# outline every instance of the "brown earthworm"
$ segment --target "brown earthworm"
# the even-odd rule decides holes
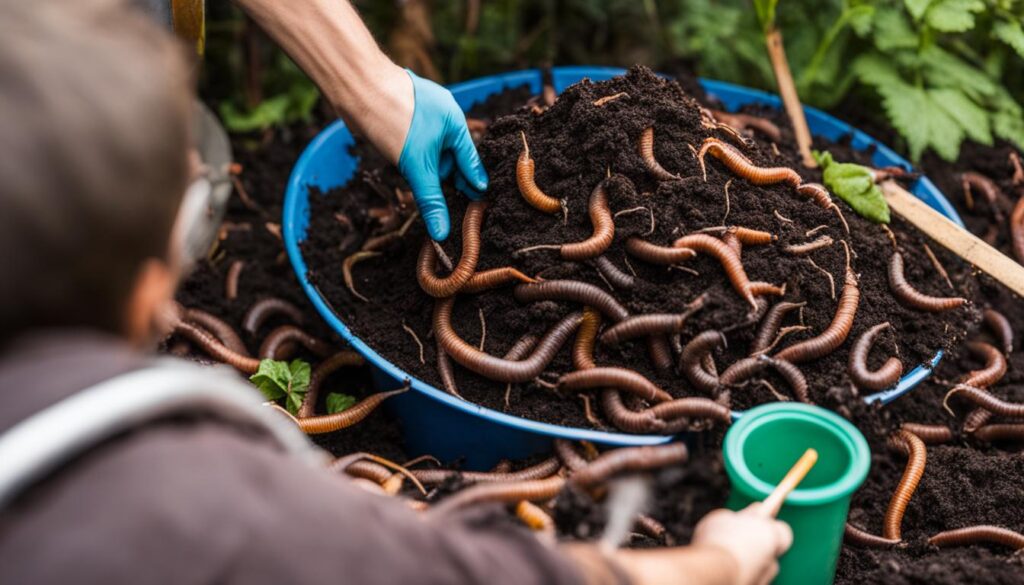
[[[890,448],[907,456],[908,461],[903,474],[886,510],[884,521],[883,536],[887,539],[902,540],[901,531],[901,526],[904,514],[911,499],[918,486],[925,469],[927,457],[926,447],[923,441],[911,432],[901,429],[889,437],[888,444]]]
[[[342,350],[325,359],[314,368],[311,373],[308,386],[301,405],[298,411],[298,418],[313,416],[318,399],[320,387],[323,381],[334,372],[343,367],[358,367],[364,365],[365,361],[361,355],[351,350]]]
[[[995,336],[1002,347],[1004,354],[1008,356],[1013,351],[1014,335],[1012,325],[1004,314],[991,308],[983,310],[983,320]]]
[[[752,355],[764,352],[769,346],[774,338],[787,314],[792,311],[799,309],[805,306],[806,302],[795,303],[793,302],[779,302],[771,307],[763,319],[753,340],[750,347],[750,352]]]
[[[307,434],[320,434],[332,432],[350,427],[360,422],[372,413],[384,400],[408,391],[409,385],[395,390],[376,393],[369,396],[343,411],[332,414],[299,418],[295,419],[300,430]]]
[[[367,479],[376,483],[381,484],[388,480],[393,474],[392,470],[373,461],[363,461],[357,461],[350,464],[345,468],[344,472],[348,475],[353,477]]]
[[[779,286],[764,282],[756,281],[749,282],[748,292],[756,297],[765,296],[784,296],[786,291],[785,284]]]
[[[468,206],[462,223],[462,254],[458,263],[447,277],[437,277],[434,272],[437,259],[437,253],[432,244],[432,240],[428,237],[421,247],[417,263],[417,278],[422,289],[428,294],[436,298],[448,297],[456,293],[474,276],[480,252],[480,233],[486,202],[471,202]]]
[[[429,513],[434,516],[442,516],[467,506],[488,502],[511,503],[523,500],[534,502],[550,500],[556,496],[561,491],[565,484],[565,479],[558,474],[550,477],[542,479],[497,483],[480,483],[458,492],[432,508]]]
[[[719,380],[721,385],[727,387],[741,384],[769,367],[773,369],[789,384],[798,400],[804,403],[811,404],[806,378],[797,366],[785,360],[770,358],[765,356],[750,358],[744,358],[734,363],[722,373]]]
[[[833,238],[827,235],[823,235],[816,239],[802,244],[795,244],[784,247],[782,251],[792,255],[804,255],[820,249],[831,246],[834,242]]]
[[[459,398],[463,398],[459,392],[455,378],[454,369],[451,359],[445,351],[442,345],[439,337],[435,336],[435,348],[438,373],[441,379],[443,388],[450,394]]]
[[[968,209],[973,209],[973,203],[972,190],[979,192],[982,194],[988,203],[998,223],[1005,217],[999,205],[999,200],[1004,197],[1001,191],[994,181],[987,177],[978,173],[969,171],[961,174],[961,182],[965,198],[965,202]]]
[[[715,227],[704,228],[694,233],[710,233],[717,234],[721,237],[730,236],[734,237],[739,243],[746,245],[767,245],[777,241],[777,236],[769,232],[740,226],[713,226]]]
[[[701,333],[696,336],[684,347],[679,360],[679,368],[693,386],[702,391],[711,394],[715,392],[719,385],[719,378],[702,367],[702,362],[706,356],[710,356],[711,352],[720,347],[727,347],[727,342],[725,336],[720,331],[710,330]]]
[[[579,313],[570,314],[550,329],[538,343],[532,354],[528,358],[518,361],[505,360],[485,353],[461,339],[451,326],[451,315],[455,297],[444,299],[438,299],[435,303],[433,318],[434,331],[445,352],[456,362],[470,370],[495,381],[516,383],[529,381],[541,373],[579,325],[581,318]]]
[[[635,521],[634,527],[641,533],[655,540],[660,541],[669,546],[673,546],[675,542],[663,524],[650,516],[643,514],[638,514]]]
[[[702,295],[689,304],[682,313],[650,314],[631,316],[608,328],[601,334],[600,339],[603,344],[615,345],[626,340],[653,335],[663,335],[681,332],[690,316],[704,305],[707,296]]]
[[[815,204],[824,209],[830,209],[834,211],[842,224],[845,232],[850,234],[850,228],[840,208],[832,200],[827,189],[823,185],[816,183],[805,183],[800,185],[796,189],[797,193],[812,200]]]
[[[1019,441],[1024,440],[1024,424],[1016,423],[1005,423],[1003,424],[992,424],[982,426],[973,432],[973,436],[983,441],[991,442],[1003,440],[1008,440]]]
[[[233,327],[221,319],[205,311],[192,308],[187,308],[182,311],[182,319],[196,324],[212,333],[221,343],[231,350],[241,355],[248,356],[250,355],[245,345]]]
[[[618,93],[606,96],[599,98],[592,103],[596,107],[602,107],[608,103],[624,97],[629,97],[629,94],[625,92],[618,92]]]
[[[999,381],[1006,373],[1008,366],[1005,356],[993,346],[987,343],[975,341],[969,341],[966,345],[970,353],[976,357],[985,361],[985,365],[980,369],[971,371],[964,375],[957,383],[979,388],[986,388]]]
[[[953,430],[949,427],[945,425],[937,425],[905,422],[900,425],[900,429],[910,432],[922,440],[926,445],[930,445],[947,443],[953,440],[954,436]]]
[[[664,169],[656,159],[654,153],[654,128],[652,126],[647,128],[641,133],[638,143],[638,152],[646,167],[655,178],[661,181],[673,181],[680,180],[680,177]]]
[[[500,472],[477,472],[442,469],[427,469],[413,470],[412,474],[425,485],[439,485],[457,477],[468,483],[502,483],[547,478],[558,472],[562,465],[558,458],[552,457],[518,471]]]
[[[881,367],[873,371],[868,368],[868,356],[878,335],[891,327],[889,321],[874,326],[863,333],[854,343],[850,350],[848,362],[848,372],[851,379],[858,388],[877,391],[891,387],[902,376],[903,366],[899,359],[891,356]]]
[[[1020,155],[1015,151],[1011,151],[1008,157],[1008,161],[1014,170],[1011,179],[1012,185],[1017,186],[1024,185],[1024,166],[1022,166]]]
[[[520,500],[516,506],[515,511],[516,516],[531,530],[547,536],[553,539],[555,534],[555,523],[551,516],[540,507],[526,500]]]
[[[368,302],[368,298],[357,291],[355,287],[352,272],[354,265],[364,260],[383,255],[379,252],[373,251],[360,251],[347,256],[343,261],[342,265],[343,279],[348,289],[353,296],[364,302]]]
[[[898,539],[891,539],[878,536],[861,529],[847,522],[844,530],[844,540],[847,544],[851,544],[869,548],[887,548],[898,544],[902,541]]]
[[[950,390],[944,398],[943,405],[949,411],[948,400],[955,395],[960,395],[979,407],[985,409],[993,414],[1009,418],[1024,418],[1024,404],[1007,402],[1000,399],[980,388],[959,384]]]
[[[997,544],[1017,550],[1024,549],[1024,534],[1019,533],[1002,527],[987,525],[979,525],[944,531],[930,537],[927,543],[940,547],[963,546],[975,544]]]
[[[514,343],[506,353],[502,356],[504,360],[518,361],[526,357],[532,352],[539,342],[540,338],[531,334],[526,334]],[[512,384],[508,382],[504,398],[506,410],[510,405],[510,396],[512,388]]]
[[[652,264],[665,265],[673,265],[691,259],[696,256],[696,251],[686,248],[676,248],[656,245],[636,237],[629,237],[625,243],[625,249],[627,253],[639,259]]]
[[[426,491],[424,487],[412,474],[407,468],[383,457],[371,453],[363,452],[355,452],[340,457],[336,459],[328,466],[328,470],[335,472],[343,472],[347,473],[350,467],[362,461],[368,460],[388,469],[392,470],[410,479],[410,480],[422,494],[426,495]]]
[[[844,285],[841,293],[836,312],[829,326],[817,336],[797,343],[782,350],[775,355],[777,359],[795,363],[801,363],[820,358],[833,352],[845,341],[851,330],[860,300],[860,294],[856,277],[852,269],[847,265]]]
[[[706,155],[710,154],[721,162],[735,174],[755,185],[768,185],[778,183],[786,183],[794,187],[798,187],[802,179],[794,169],[782,167],[768,168],[757,167],[744,155],[730,145],[718,139],[709,137],[705,139],[698,154],[698,158],[705,181],[707,177],[705,162]]]
[[[576,449],[572,441],[564,439],[555,439],[553,443],[554,449],[557,456],[562,465],[571,471],[575,471],[586,466],[588,462]]]
[[[634,433],[661,433],[667,428],[667,424],[656,416],[648,409],[637,412],[630,409],[623,403],[620,391],[613,389],[604,389],[601,393],[601,408],[608,420],[617,428],[624,431]]]
[[[292,342],[297,342],[318,357],[325,358],[335,352],[330,344],[311,335],[293,325],[284,325],[275,329],[264,338],[259,350],[259,356],[263,359],[283,359],[280,355],[285,344]]]
[[[584,309],[580,325],[574,343],[572,357],[574,367],[578,370],[593,369],[595,365],[593,358],[593,352],[597,335],[601,322],[601,313],[587,305]]]
[[[640,374],[632,370],[618,367],[598,367],[585,370],[580,370],[564,374],[558,379],[558,388],[571,391],[610,387],[633,394],[652,402],[666,402],[672,399],[670,395]]]
[[[660,373],[669,372],[673,366],[673,360],[671,348],[667,338],[661,335],[652,335],[647,338],[648,353],[655,369]]]
[[[585,467],[573,473],[570,477],[570,482],[578,487],[587,488],[603,482],[615,475],[625,472],[647,471],[685,462],[688,458],[688,451],[685,443],[675,442],[664,445],[620,448],[605,452]]]
[[[750,290],[750,281],[743,267],[740,257],[721,240],[705,234],[689,234],[678,239],[673,243],[673,247],[689,249],[713,256],[721,263],[726,274],[734,289],[749,302],[752,306],[756,306],[753,295]]]
[[[902,255],[898,252],[894,252],[890,260],[888,271],[888,278],[891,290],[894,296],[904,304],[923,311],[934,312],[946,311],[960,307],[968,301],[964,297],[936,297],[923,294],[912,287],[905,278],[904,271],[904,261]]]
[[[238,286],[241,273],[245,266],[245,261],[241,260],[235,260],[230,265],[227,271],[225,283],[225,297],[228,301],[232,301],[236,299],[238,295]]]
[[[669,423],[672,432],[676,432],[672,424],[682,419],[709,419],[725,423],[727,425],[732,423],[731,412],[729,408],[713,400],[703,397],[686,397],[655,405],[648,410],[658,418]]]
[[[495,288],[516,282],[523,283],[534,283],[538,281],[507,265],[504,267],[475,272],[472,276],[459,291],[461,293],[473,294],[483,292]]]
[[[969,413],[964,419],[962,427],[963,432],[969,434],[973,434],[980,428],[986,425],[992,417],[992,413],[982,408],[976,408]]]
[[[304,320],[302,311],[295,305],[283,299],[272,297],[262,299],[252,304],[243,317],[242,326],[244,330],[255,336],[266,321],[275,314],[283,314],[296,324],[302,324]]]
[[[630,290],[635,286],[636,278],[622,271],[605,256],[598,256],[592,260],[593,265],[604,278],[615,288],[623,290]]]
[[[753,129],[763,134],[773,142],[781,142],[781,132],[778,126],[769,120],[748,114],[740,113],[733,113],[717,110],[712,110],[712,114],[715,119],[738,130],[746,130]]]
[[[594,307],[617,323],[629,316],[628,310],[624,307],[613,297],[602,289],[588,283],[569,280],[550,280],[532,284],[521,284],[516,286],[514,290],[514,296],[517,301],[524,303],[548,300],[574,302]]]
[[[191,323],[180,321],[174,327],[175,334],[182,336],[201,348],[214,359],[227,364],[246,374],[253,374],[258,370],[260,361],[259,359],[240,354],[230,349],[205,330]]]
[[[1024,194],[1017,201],[1012,211],[1009,226],[1011,234],[1013,252],[1018,262],[1024,263]]]
[[[557,213],[564,209],[564,203],[558,199],[546,195],[537,185],[534,178],[535,168],[535,163],[530,155],[525,133],[521,132],[523,149],[518,159],[516,169],[516,177],[519,190],[528,204],[545,213]]]
[[[573,261],[581,261],[597,257],[604,253],[612,243],[614,239],[615,228],[613,218],[608,203],[608,198],[605,186],[607,180],[603,180],[595,187],[590,196],[588,207],[588,211],[593,227],[593,232],[591,236],[583,241],[560,245],[560,254],[563,259]]]

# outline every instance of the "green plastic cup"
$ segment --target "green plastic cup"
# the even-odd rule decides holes
[[[870,451],[865,439],[856,427],[831,411],[801,403],[774,403],[747,410],[726,434],[723,451],[726,470],[733,487],[727,505],[729,509],[738,510],[767,497],[790,468],[809,447],[817,450],[820,458],[796,490],[787,497],[778,517],[790,525],[794,535],[793,545],[780,560],[780,571],[774,584],[829,585],[833,582],[852,493],[862,484],[870,467]]]

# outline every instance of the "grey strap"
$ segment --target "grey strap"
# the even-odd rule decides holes
[[[24,490],[63,465],[112,437],[157,419],[179,413],[202,412],[261,428],[286,451],[313,465],[323,465],[326,454],[314,446],[293,423],[263,404],[263,398],[254,388],[225,367],[203,367],[177,359],[160,359],[153,366],[116,377],[86,389],[24,420],[0,435],[0,509]]]

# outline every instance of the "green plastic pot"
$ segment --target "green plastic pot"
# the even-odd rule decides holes
[[[789,469],[809,447],[818,451],[819,460],[797,489],[788,496],[777,518],[790,524],[794,535],[793,545],[780,560],[780,571],[775,584],[827,585],[833,582],[851,497],[867,476],[870,464],[870,450],[862,434],[849,422],[832,412],[815,406],[796,403],[773,403],[748,410],[726,435],[723,451],[726,470],[732,485],[727,508],[738,510],[767,497]]]

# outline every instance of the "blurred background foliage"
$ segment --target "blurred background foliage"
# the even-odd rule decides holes
[[[928,148],[947,159],[954,159],[964,138],[987,144],[1001,138],[1024,146],[1024,26],[1024,0],[780,0],[776,17],[803,102],[826,109],[856,110],[896,129],[904,142],[894,145],[917,158]],[[357,7],[378,40],[397,62],[444,83],[521,68],[549,65],[585,64],[629,66],[638,62],[669,73],[690,73],[774,91],[775,86],[753,0],[354,0]],[[256,27],[228,3],[210,1],[204,95],[217,104],[228,127],[237,131],[258,130],[309,118],[318,101],[315,87]]]

